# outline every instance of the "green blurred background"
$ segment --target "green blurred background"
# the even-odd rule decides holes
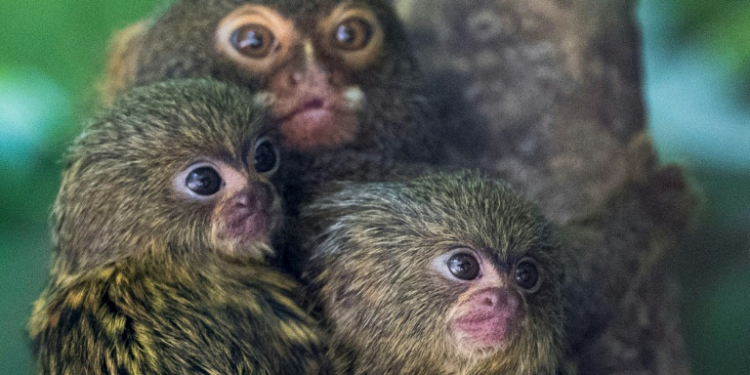
[[[694,375],[727,374],[750,375],[750,0],[642,0],[638,15],[643,27],[646,82],[645,90],[652,134],[664,160],[677,161],[688,166],[705,200],[693,235],[686,239],[673,264],[683,282],[683,315]],[[44,285],[50,262],[47,216],[59,182],[59,160],[68,143],[80,130],[80,120],[95,110],[95,91],[98,75],[103,69],[107,42],[112,32],[165,5],[165,0],[133,0],[125,2],[81,0],[2,0],[0,7],[0,173],[7,178],[0,185],[0,374],[30,374],[31,363],[24,327],[32,304]]]

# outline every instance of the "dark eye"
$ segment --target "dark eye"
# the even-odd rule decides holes
[[[220,190],[222,186],[222,180],[220,175],[214,168],[207,166],[202,166],[191,171],[186,177],[185,184],[192,192],[202,196],[209,196],[214,194]]]
[[[372,27],[368,21],[358,17],[352,17],[342,22],[335,28],[333,38],[334,45],[338,48],[349,51],[354,51],[362,49],[368,45],[372,37]]]
[[[256,24],[247,24],[234,31],[231,36],[231,43],[233,47],[243,55],[254,58],[263,58],[269,55],[275,43],[275,39],[273,33],[266,27]]]
[[[256,142],[254,157],[254,166],[257,173],[267,173],[274,172],[278,165],[279,159],[277,150],[271,141],[267,138],[261,138]]]
[[[466,253],[459,253],[450,257],[447,263],[448,268],[452,275],[461,280],[472,280],[478,277],[480,269],[478,261],[473,255]]]
[[[539,285],[540,279],[536,264],[533,260],[527,258],[521,260],[517,265],[515,269],[515,281],[518,286],[530,292],[535,292]]]

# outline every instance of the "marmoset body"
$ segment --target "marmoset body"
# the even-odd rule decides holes
[[[279,166],[278,154],[272,141],[264,135],[268,126],[262,110],[247,105],[251,93],[222,83],[203,80],[164,82],[127,92],[105,113],[94,119],[71,148],[53,213],[55,259],[50,284],[36,303],[29,327],[40,374],[319,374],[325,367],[321,354],[323,342],[315,322],[297,304],[298,285],[294,280],[267,264],[275,254],[269,240],[281,224],[280,199],[268,179]]]

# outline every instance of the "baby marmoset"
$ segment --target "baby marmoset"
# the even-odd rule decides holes
[[[266,121],[258,108],[246,105],[252,99],[246,90],[203,79],[162,83],[129,91],[109,110],[91,122],[72,147],[53,212],[55,259],[50,284],[36,303],[29,325],[33,348],[41,374],[319,374],[324,365],[320,358],[322,341],[315,323],[294,301],[298,288],[294,281],[265,263],[274,252],[269,239],[281,223],[279,198],[268,180],[278,167],[278,154],[272,141],[264,136]]]
[[[502,182],[467,173],[427,175],[407,182],[359,183],[340,183],[332,194],[325,194],[302,209],[303,222],[311,233],[309,246],[312,256],[305,273],[331,336],[331,355],[338,374],[505,374],[524,375],[557,374],[565,351],[564,335],[565,287],[570,261],[565,252],[554,244],[550,226],[534,205],[522,199]]]

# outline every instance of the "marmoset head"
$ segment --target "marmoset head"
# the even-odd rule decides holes
[[[560,250],[553,244],[550,226],[534,205],[522,199],[504,183],[467,173],[430,175],[404,183],[341,184],[335,193],[320,198],[302,209],[303,222],[314,232],[310,245],[312,256],[305,274],[319,302],[324,319],[333,336],[332,348],[339,367],[356,374],[551,374],[555,372],[563,350],[562,264]]]
[[[142,84],[171,78],[212,77],[248,87],[257,92],[253,100],[267,106],[281,133],[284,146],[306,152],[345,146],[354,149],[381,147],[387,142],[399,142],[422,131],[420,121],[410,121],[421,116],[416,109],[420,100],[414,91],[418,82],[415,65],[397,17],[386,1],[297,0],[255,1],[223,0],[207,1],[183,0],[177,2],[154,20],[138,24],[115,40],[115,49],[110,62],[109,90],[116,91],[128,83]]]
[[[261,109],[247,105],[251,92],[209,79],[166,82],[130,90],[109,109],[89,123],[70,150],[59,194],[53,211],[54,233],[59,271],[74,272],[150,251],[185,252],[189,257],[194,249],[209,249],[235,256],[261,259],[272,253],[268,240],[280,221],[280,201],[268,178],[278,169],[279,157],[272,140],[265,135],[267,122]]]

